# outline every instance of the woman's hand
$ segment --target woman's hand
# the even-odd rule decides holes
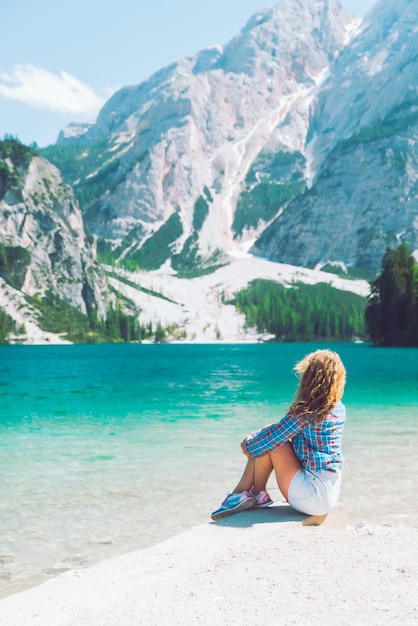
[[[241,443],[241,448],[244,455],[248,458],[250,458],[250,456],[247,450],[245,445],[247,440],[247,436]]]
[[[246,445],[245,445],[248,439],[251,439],[254,435],[255,434],[251,432],[244,438],[240,445],[243,453],[247,458],[250,458],[250,456],[246,448]]]
[[[245,445],[248,439],[251,439],[254,435],[256,433],[250,432],[244,439],[241,443],[241,448],[244,455],[248,458],[250,458],[250,455],[247,450]],[[267,429],[274,425],[274,422],[263,427],[260,431],[256,431],[257,433],[262,431],[261,430]]]

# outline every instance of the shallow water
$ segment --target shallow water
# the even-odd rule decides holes
[[[1,367],[0,468],[0,595],[4,595],[57,573],[155,543],[194,525],[207,522],[211,512],[237,480],[244,462],[238,443],[248,431],[281,418],[298,384],[291,370],[296,361],[318,346],[311,344],[261,344],[257,345],[201,345],[0,346]],[[362,523],[417,526],[418,349],[376,349],[364,344],[329,345],[340,353],[347,367],[348,379],[344,400],[348,414],[344,451],[346,460],[341,496],[350,524]],[[274,499],[282,500],[272,481],[269,488]]]

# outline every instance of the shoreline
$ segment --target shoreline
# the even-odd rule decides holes
[[[150,547],[106,560],[87,568],[69,571],[39,585],[0,600],[1,626],[126,626],[172,624],[261,624],[294,623],[351,624],[416,623],[418,610],[415,599],[418,566],[417,551],[418,529],[360,524],[355,527],[341,527],[336,521],[317,527],[301,526],[303,516],[282,505],[275,505],[263,511],[249,511],[220,521],[197,526]]]

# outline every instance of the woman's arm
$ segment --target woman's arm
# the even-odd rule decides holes
[[[268,429],[269,428],[274,425],[274,423],[270,423],[270,424],[263,426],[260,430],[255,433],[249,433],[240,444],[243,453],[247,458],[251,458],[246,448],[246,442],[254,437],[254,435]]]
[[[250,433],[241,443],[242,450],[245,455],[251,457],[258,457],[271,452],[277,448],[291,440],[294,435],[306,425],[306,420],[302,420],[286,415],[280,422],[271,424],[254,433]]]

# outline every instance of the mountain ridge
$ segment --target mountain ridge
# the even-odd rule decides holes
[[[240,220],[241,233],[234,232],[234,215],[240,193],[252,190],[244,178],[263,149],[270,152],[303,150],[307,131],[309,98],[347,41],[352,21],[344,12],[340,1],[284,0],[275,7],[256,13],[233,40],[223,48],[212,48],[187,57],[159,71],[139,86],[123,88],[105,104],[95,124],[79,140],[83,150],[103,138],[111,143],[81,178],[70,180],[79,190],[85,219],[92,232],[109,243],[117,258],[135,257],[147,239],[177,211],[181,221],[181,234],[169,242],[166,259],[177,254],[177,267],[201,264],[204,269],[227,261],[227,255],[238,248],[237,241],[255,237],[282,207],[273,207],[265,219]],[[96,194],[93,202],[83,202],[83,189],[89,189],[98,171],[108,169],[103,175],[108,183],[105,191]],[[207,215],[198,232],[192,227],[195,204],[204,200],[210,205]],[[277,197],[289,180],[276,180]],[[293,135],[289,146],[289,127]],[[286,202],[291,194],[290,190],[284,196]]]
[[[105,103],[95,123],[73,124],[62,131],[56,144],[40,151],[57,166],[77,197],[72,200],[79,223],[79,245],[67,222],[64,231],[69,237],[57,259],[58,282],[66,284],[66,258],[71,257],[80,270],[73,286],[63,288],[52,275],[44,283],[73,306],[88,313],[85,296],[89,284],[95,294],[90,304],[103,317],[110,304],[121,306],[147,323],[165,321],[190,339],[188,325],[196,328],[194,340],[218,340],[215,321],[225,309],[221,294],[230,267],[237,285],[274,274],[274,280],[291,286],[293,280],[333,282],[332,276],[321,268],[373,278],[386,248],[405,241],[418,252],[417,196],[418,165],[414,151],[418,130],[418,101],[414,53],[417,34],[418,10],[408,1],[381,0],[361,24],[346,14],[339,0],[283,0],[273,7],[256,13],[226,46],[213,46],[170,64],[140,84],[121,88]],[[256,340],[257,334],[247,334],[242,316],[226,316],[234,330],[230,337]],[[31,232],[32,240],[47,241],[53,258],[59,240],[59,226],[51,228],[57,240],[50,239],[47,222],[44,233]],[[31,268],[20,288],[43,297],[45,285],[30,285]],[[367,295],[367,282],[347,281],[339,287]],[[92,285],[84,277],[79,249],[85,248]],[[28,246],[14,231],[7,236],[17,248]],[[200,299],[187,314],[192,284]],[[166,289],[172,304],[162,306]],[[37,253],[40,259],[45,252],[39,244]],[[199,323],[199,306],[206,312]],[[226,341],[227,324],[220,333]],[[29,214],[37,213],[32,201]]]
[[[252,251],[273,260],[303,265],[315,265],[343,261],[348,268],[358,266],[377,271],[387,247],[395,247],[404,240],[414,251],[418,251],[418,232],[416,221],[418,207],[416,183],[418,164],[413,146],[417,138],[417,82],[416,47],[418,43],[417,8],[406,0],[398,4],[389,0],[381,0],[366,18],[356,36],[336,61],[332,72],[319,92],[308,135],[308,145],[314,172],[309,191],[292,202],[286,214],[280,216],[261,236]],[[297,240],[288,236],[296,229],[298,233]]]

